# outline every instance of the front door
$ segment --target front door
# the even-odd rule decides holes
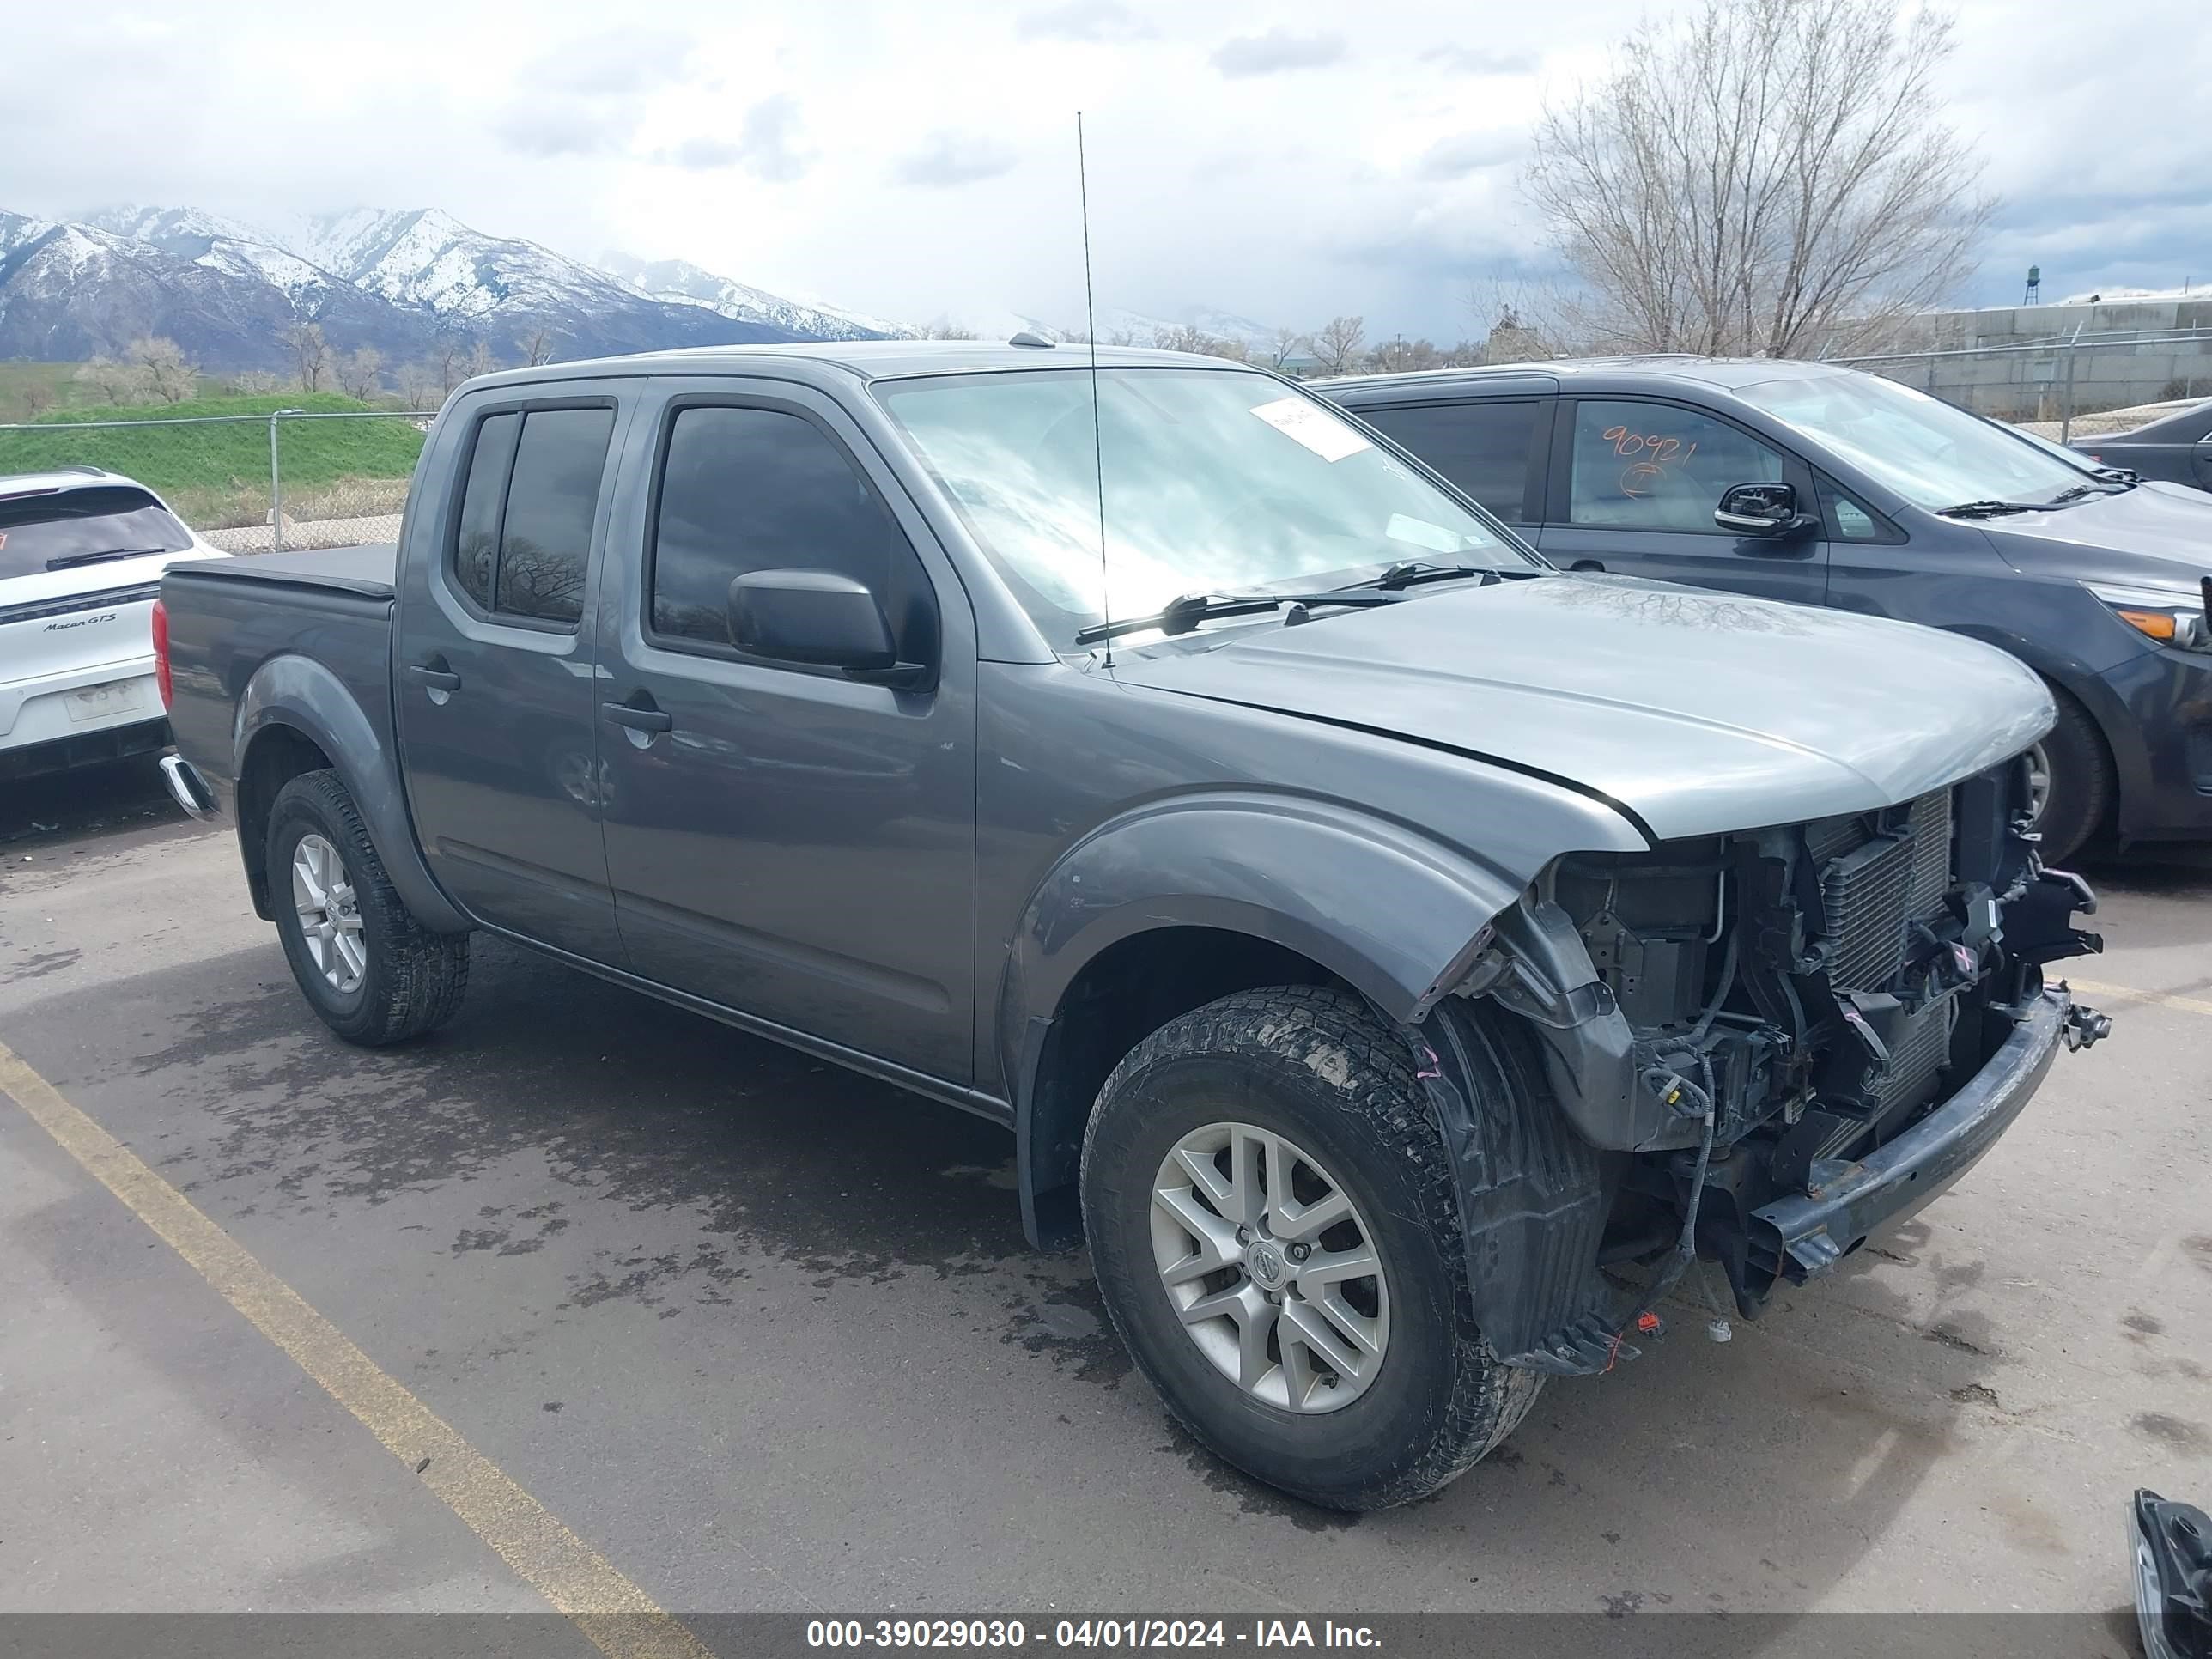
[[[410,521],[393,672],[411,815],[427,859],[444,890],[475,920],[606,963],[623,962],[595,797],[595,636],[587,626],[606,529],[609,462],[623,400],[615,393],[586,399],[484,402],[456,411],[465,423],[443,473],[459,481],[441,495],[417,502]]]
[[[1562,402],[1557,422],[1559,452],[1552,471],[1552,504],[1539,543],[1547,560],[1565,568],[1592,568],[1816,605],[1826,601],[1826,544],[1819,534],[1798,539],[1737,536],[1716,526],[1712,514],[1727,487],[1738,483],[1788,482],[1796,485],[1805,510],[1813,511],[1812,480],[1807,469],[1730,422],[1683,405],[1657,401],[1592,398]]]
[[[625,556],[601,604],[601,750],[607,852],[621,929],[636,973],[726,1007],[942,1081],[965,1085],[973,1075],[975,650],[971,612],[949,564],[868,441],[827,397],[772,382],[755,396],[668,392],[632,435],[623,489],[646,491],[642,556]],[[832,570],[864,582],[878,599],[906,660],[935,665],[934,684],[914,691],[858,682],[835,671],[762,660],[737,649],[728,623],[728,592],[740,574],[783,567]]]

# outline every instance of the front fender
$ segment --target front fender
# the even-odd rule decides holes
[[[374,720],[336,673],[311,658],[289,653],[270,658],[257,667],[235,702],[232,777],[241,780],[254,739],[272,726],[289,727],[313,742],[327,757],[361,812],[390,881],[416,919],[425,927],[437,932],[465,932],[471,924],[447,899],[430,874],[413,833],[395,747],[390,738],[387,722]],[[240,838],[248,832],[241,815]]]
[[[1069,849],[1041,882],[1016,929],[1001,1005],[1001,1036],[1012,1060],[1030,1018],[1050,1016],[1080,969],[1109,946],[1136,933],[1167,927],[1207,927],[1247,934],[1286,946],[1338,975],[1395,1020],[1418,1021],[1454,981],[1481,927],[1518,896],[1525,880],[1470,859],[1401,827],[1325,803],[1255,793],[1172,799],[1111,819]]]

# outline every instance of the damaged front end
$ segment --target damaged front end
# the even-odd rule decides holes
[[[2110,1022],[2043,981],[2047,963],[2102,949],[2100,938],[2073,925],[2096,901],[2079,877],[2042,867],[2025,823],[2026,769],[2017,761],[1894,806],[1809,823],[1668,842],[1649,853],[1562,858],[1505,914],[1456,991],[1463,1009],[1487,999],[1525,1021],[1545,1087],[1536,1115],[1559,1119],[1534,1174],[1509,1152],[1468,1170],[1465,1214],[1477,1273],[1512,1267],[1531,1288],[1486,1327],[1512,1362],[1555,1372],[1598,1371],[1631,1352],[1623,1339],[1655,1328],[1654,1305],[1698,1256],[1719,1263],[1742,1315],[1756,1316],[1779,1281],[1802,1282],[1928,1201],[1991,1146],[2033,1093],[2058,1047],[2085,1048],[2105,1035]],[[1443,1086],[1469,1063],[1450,1015],[1441,1022]],[[1634,1262],[1656,1269],[1642,1292],[1616,1291],[1600,1270]]]

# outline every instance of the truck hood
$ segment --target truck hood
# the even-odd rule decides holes
[[[1661,841],[1797,822],[1901,803],[2019,754],[2052,725],[2050,694],[2027,667],[1991,647],[1926,628],[1618,577],[1575,575],[1433,591],[1394,605],[1288,627],[1273,622],[1216,631],[1117,656],[1113,672],[1119,684],[1268,709],[1452,750],[1558,780],[1619,805]]]
[[[2058,508],[1981,521],[2001,556],[2022,573],[2174,591],[2178,597],[2196,599],[2202,577],[2212,572],[2212,493],[2154,480],[2112,495],[2092,497]]]

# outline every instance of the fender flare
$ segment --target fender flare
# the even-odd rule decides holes
[[[289,653],[270,658],[257,666],[236,702],[232,777],[243,780],[247,757],[254,740],[270,727],[289,727],[314,743],[326,755],[361,811],[390,881],[418,921],[433,932],[466,932],[472,925],[439,889],[416,842],[396,752],[345,684],[327,667],[308,657]],[[247,827],[241,815],[239,826],[242,855],[252,856],[244,845]]]
[[[1034,1240],[1060,1236],[1064,1230],[1040,1223],[1037,1198],[1073,1181],[1083,1125],[1041,1101],[1047,1042],[1077,977],[1107,950],[1147,932],[1188,926],[1237,933],[1283,945],[1339,976],[1395,1023],[1417,1024],[1464,974],[1493,918],[1518,898],[1536,870],[1510,870],[1485,862],[1401,825],[1337,803],[1258,791],[1214,792],[1148,803],[1107,821],[1066,850],[1037,885],[1013,931],[997,1006],[996,1043],[1013,1104],[1018,1183],[1025,1224]],[[1644,839],[1621,819],[1619,846],[1642,851]]]

